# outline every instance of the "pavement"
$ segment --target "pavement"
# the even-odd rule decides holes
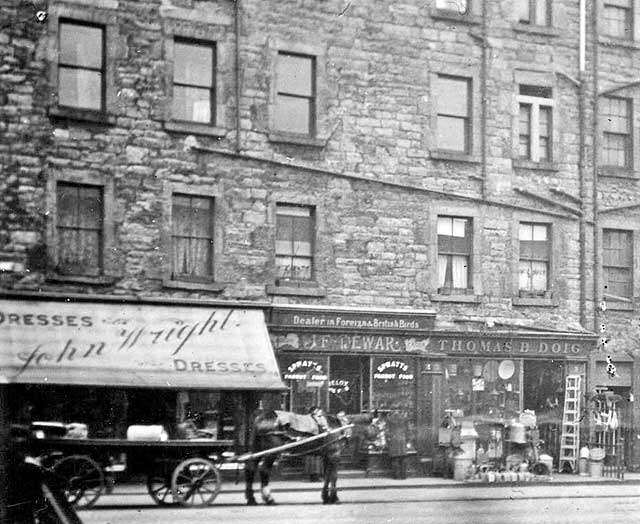
[[[596,477],[559,473],[555,473],[550,476],[541,476],[535,477],[528,481],[504,481],[491,483],[477,480],[459,481],[449,478],[425,476],[411,476],[406,479],[396,479],[380,476],[365,477],[363,470],[344,470],[339,472],[338,483],[339,490],[406,489],[478,488],[518,486],[569,486],[590,485],[640,485],[640,473],[631,473],[625,472],[623,480],[609,477]],[[318,491],[321,487],[321,482],[311,482],[305,479],[297,478],[280,478],[271,479],[273,491],[292,492]],[[244,475],[240,471],[238,477],[239,483],[235,483],[235,475],[228,471],[223,476],[223,492],[228,493],[244,493]],[[116,484],[112,494],[117,495],[130,495],[147,494],[146,486],[142,483],[130,484]],[[258,487],[258,482],[253,486]]]

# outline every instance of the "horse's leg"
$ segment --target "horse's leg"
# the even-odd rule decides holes
[[[244,473],[245,471],[245,495],[246,501],[248,505],[256,505],[257,503],[254,496],[253,487],[253,483],[255,475],[257,464],[257,460],[250,460],[245,463]]]
[[[337,484],[338,468],[340,459],[340,455],[336,453],[329,454],[328,463],[329,464],[327,476],[330,484],[329,493],[329,504],[336,504],[340,502],[338,498],[337,491]]]
[[[267,505],[274,505],[275,501],[271,494],[271,490],[269,485],[270,475],[271,470],[276,458],[276,455],[270,455],[264,458],[259,468],[261,485],[261,492],[263,501]]]
[[[321,496],[323,504],[329,504],[329,495],[330,471],[328,455],[324,454],[322,458],[323,468],[323,486]]]

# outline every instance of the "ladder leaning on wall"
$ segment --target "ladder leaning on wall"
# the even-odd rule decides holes
[[[580,419],[580,401],[581,379],[580,375],[568,375],[566,378],[564,408],[563,415],[559,464],[558,471],[562,472],[566,464],[570,466],[572,474],[576,472],[577,458],[579,443]]]

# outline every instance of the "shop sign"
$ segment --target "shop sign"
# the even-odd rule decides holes
[[[416,332],[427,331],[433,327],[434,314],[430,313],[417,314],[408,312],[404,313],[392,312],[388,313],[343,311],[315,311],[299,310],[291,311],[276,308],[272,311],[271,322],[272,326],[276,328],[282,327],[342,330],[375,331],[389,331]]]
[[[302,359],[292,363],[288,366],[283,378],[286,380],[301,380],[317,382],[321,382],[313,385],[320,386],[329,377],[324,372],[322,364],[314,360],[306,359]]]
[[[492,338],[470,337],[461,338],[447,337],[433,337],[430,346],[433,351],[449,354],[453,353],[487,355],[514,355],[522,357],[553,357],[557,358],[568,357],[586,357],[595,346],[595,341],[571,339],[564,339],[556,340],[545,338],[536,339],[532,338]]]
[[[412,353],[424,351],[429,344],[429,340],[390,335],[363,334],[297,333],[289,333],[285,335],[273,335],[274,346],[279,350],[311,351],[320,352],[356,353]]]
[[[398,360],[387,360],[378,365],[373,375],[373,379],[386,380],[413,380],[414,376],[407,364]]]
[[[0,300],[0,380],[7,382],[115,385],[133,386],[234,388],[241,383],[252,389],[263,388],[282,388],[278,368],[268,336],[263,312],[257,309],[203,308],[158,305],[81,303]]]

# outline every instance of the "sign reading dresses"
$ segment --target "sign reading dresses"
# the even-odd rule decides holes
[[[0,300],[0,381],[7,383],[37,383],[186,388],[239,389],[282,389],[278,367],[272,350],[262,310],[153,305],[20,301]]]

